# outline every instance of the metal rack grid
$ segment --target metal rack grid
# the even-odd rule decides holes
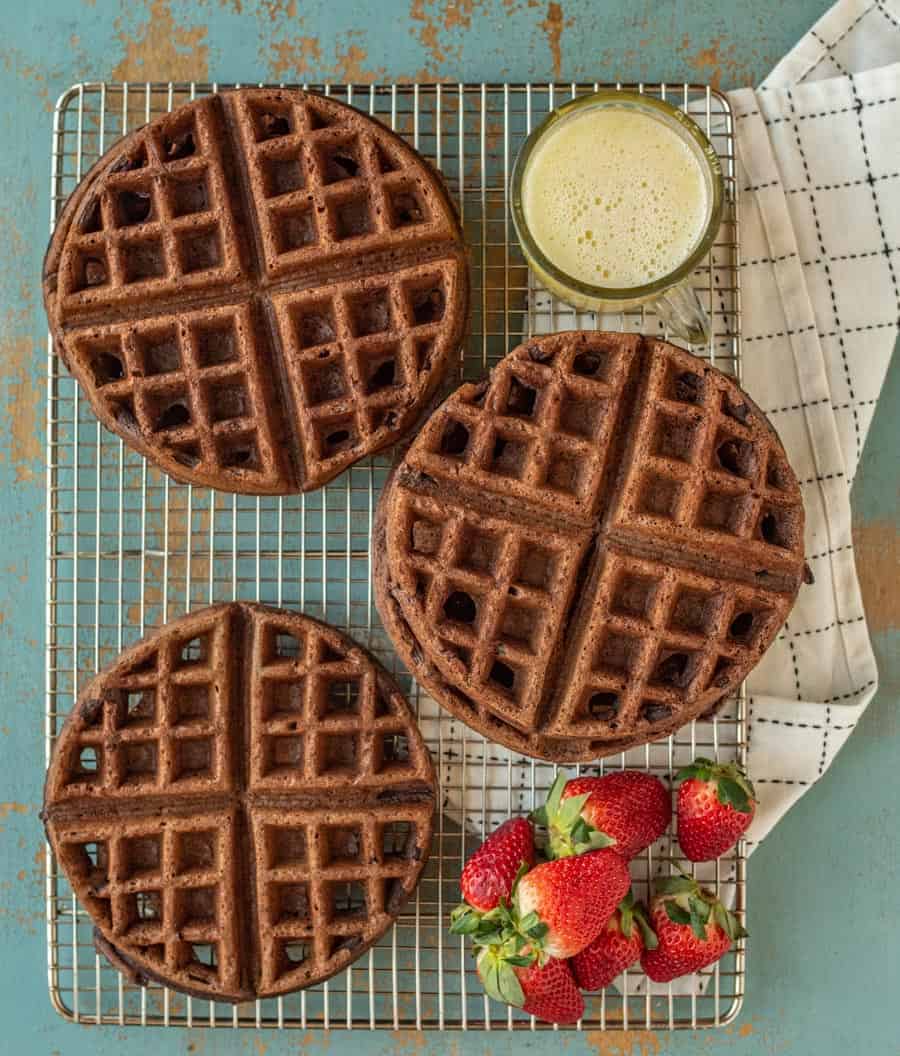
[[[446,716],[402,670],[372,606],[369,541],[374,506],[390,467],[389,455],[360,463],[324,489],[305,496],[258,498],[216,493],[171,481],[101,427],[47,343],[47,755],[83,681],[152,626],[211,602],[241,597],[298,608],[343,627],[380,657],[410,696],[439,769],[443,792],[429,865],[414,900],[381,943],[331,981],[291,996],[234,1006],[183,997],[160,986],[133,986],[94,951],[91,925],[49,852],[46,881],[49,990],[53,1005],[67,1019],[90,1023],[294,1028],[541,1029],[548,1025],[485,998],[475,978],[470,952],[446,931],[462,861],[479,837],[513,811],[529,809],[553,781],[555,768],[493,746]],[[597,320],[535,295],[511,225],[506,196],[512,162],[526,135],[549,109],[597,84],[309,86],[351,103],[387,122],[441,168],[460,206],[472,264],[472,321],[459,376],[476,377],[527,335],[580,324],[644,331],[663,328],[648,310]],[[98,156],[126,130],[223,85],[92,83],[75,85],[61,96],[54,113],[51,168],[51,227],[78,180]],[[725,96],[705,86],[619,85],[667,99],[688,111],[704,127],[722,159],[726,189],[726,215],[714,251],[692,279],[714,323],[709,345],[693,351],[740,375],[740,315],[734,142],[731,110]],[[640,972],[627,972],[620,988],[590,996],[580,1029],[690,1028],[723,1025],[738,1015],[744,993],[744,943],[681,990],[671,983],[647,993]],[[742,694],[710,721],[696,721],[668,740],[608,759],[597,769],[642,766],[666,778],[697,752],[742,761],[746,750],[746,707]],[[741,913],[746,910],[745,854],[741,845],[702,877]],[[672,848],[661,841],[632,864],[637,892],[644,897],[651,877],[670,868]]]

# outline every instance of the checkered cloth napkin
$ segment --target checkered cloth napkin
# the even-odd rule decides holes
[[[803,488],[806,511],[806,554],[816,582],[803,588],[789,620],[749,679],[749,769],[761,802],[747,840],[751,851],[794,802],[825,772],[877,689],[877,675],[855,569],[849,491],[897,335],[900,294],[900,0],[840,0],[774,69],[759,90],[743,89],[729,95],[736,119],[741,224],[744,346],[743,384],[776,426]],[[516,766],[501,790],[486,782],[484,794],[448,804],[474,832],[492,828],[509,807],[508,787],[527,811],[534,776],[527,766]],[[561,330],[598,324],[598,317],[566,308],[540,289],[533,291],[535,317]],[[483,748],[480,737],[466,739],[466,762],[481,768]],[[447,760],[446,787],[459,787],[459,758]],[[626,756],[627,765],[643,765],[640,751]],[[488,746],[489,757],[501,762],[505,754]],[[679,747],[674,765],[686,762]]]
[[[815,586],[804,588],[781,634],[748,681],[750,730],[749,769],[760,796],[760,808],[749,834],[751,848],[827,769],[877,690],[877,674],[855,570],[848,497],[897,335],[900,290],[900,0],[840,0],[772,71],[759,90],[744,89],[729,96],[736,116],[741,201],[745,386],[775,424],[802,485],[807,515],[806,554],[815,576]]]

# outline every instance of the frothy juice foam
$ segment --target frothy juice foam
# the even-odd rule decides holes
[[[571,277],[591,285],[615,288],[629,288],[648,284],[674,271],[689,256],[704,232],[708,218],[709,196],[703,169],[689,146],[669,127],[648,114],[616,107],[595,107],[576,114],[543,137],[532,154],[522,182],[522,202],[525,220],[538,247],[555,266]]]

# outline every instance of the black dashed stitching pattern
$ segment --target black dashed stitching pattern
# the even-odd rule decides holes
[[[777,784],[791,786],[808,786],[812,783],[806,780],[792,779],[767,778],[753,777],[753,784]]]
[[[827,262],[823,267],[828,287],[834,320],[838,331],[838,341],[844,373],[850,399],[855,401],[855,394],[844,342],[835,288]],[[810,191],[809,198],[818,244],[822,255],[827,257],[827,251],[824,243],[814,192]],[[793,126],[797,146],[807,183],[811,187],[811,178],[807,159],[803,148],[799,125],[795,122]],[[853,416],[857,463],[861,454],[862,441],[858,415],[854,407],[852,411]],[[786,96],[792,115],[796,111],[792,91],[786,90]]]
[[[816,483],[820,483],[831,480],[844,478],[845,475],[843,471],[840,471],[827,474],[814,476],[803,480],[798,481],[800,486],[807,486]]]
[[[851,106],[822,111],[796,115],[796,120],[807,120],[814,119],[852,112],[855,108]],[[900,97],[894,96],[881,99],[868,101],[863,104],[865,108],[894,103]],[[781,117],[769,119],[763,117],[764,123],[768,126],[794,120],[794,117]],[[736,115],[736,120],[740,120],[755,116],[762,116],[762,112],[757,109]]]
[[[822,339],[842,335],[886,328],[896,328],[898,324],[896,320],[890,320],[890,321],[847,328],[825,332],[819,335]]]
[[[856,106],[856,115],[860,138],[874,210],[882,245],[882,250],[886,260],[895,297],[895,302],[900,309],[900,288],[891,257],[892,250],[889,246],[884,226],[876,188],[876,180],[873,176],[861,111],[862,102],[859,96],[854,78],[852,74],[848,78]]]
[[[831,403],[830,397],[822,397],[817,399],[805,402],[801,402],[783,407],[765,409],[765,414],[769,416],[782,413],[792,412],[800,409],[814,407],[819,405],[830,404],[835,411],[848,409],[852,406],[862,407],[876,404],[878,402],[877,398],[872,398],[839,404],[835,405]]]
[[[739,266],[746,267],[762,264],[776,264],[788,259],[794,258],[799,255],[795,250],[790,252],[776,257],[769,257],[757,258],[747,261],[742,261]]]
[[[761,724],[779,725],[792,728],[820,730],[825,728],[824,724],[796,722],[782,719],[775,719],[758,716],[755,721]],[[844,725],[831,724],[830,729],[837,731],[851,730],[855,728],[856,722]]]
[[[830,706],[826,706],[826,721],[822,739],[822,749],[819,761],[818,770],[818,776],[821,777],[825,768],[827,757],[827,751],[831,710]]]
[[[780,181],[776,179],[768,181],[758,184],[745,186],[740,189],[742,193],[755,193],[779,185]]]
[[[802,401],[798,403],[781,407],[765,409],[766,416],[775,414],[795,411],[800,409],[813,407],[822,404],[826,404],[830,403],[830,397],[823,397],[810,401]]]
[[[742,339],[745,344],[753,341],[762,340],[768,340],[776,338],[787,337],[815,330],[815,324],[813,323],[803,327],[794,329],[792,328],[782,331],[773,332],[766,334],[755,335]]]
[[[900,247],[891,247],[882,249],[857,253],[839,255],[826,258],[817,258],[800,262],[803,267],[817,266],[826,262],[835,262],[868,258],[880,256],[885,256],[889,258],[892,253],[900,252]]]
[[[806,555],[806,559],[807,561],[823,559],[845,551],[852,550],[853,548],[853,544],[846,544],[834,548],[830,548],[812,555]]]
[[[802,697],[796,651],[792,639],[793,635],[789,631],[787,620],[784,625],[782,633],[778,636],[785,639],[790,653],[794,676],[795,684],[795,688],[797,695],[796,700],[802,701]],[[787,631],[787,636],[784,635]]]
[[[826,48],[826,53],[840,74],[847,76],[847,71],[843,64],[839,61],[833,53],[833,49],[834,45],[828,46],[822,38],[817,35],[814,29],[809,29],[810,36]],[[823,61],[820,58],[819,62]]]
[[[894,179],[900,176],[900,172],[890,172],[876,177],[855,179],[831,184],[823,184],[806,187],[785,189],[784,193],[789,194],[805,193],[811,190],[818,192],[842,189],[869,184],[874,181],[882,181]],[[773,180],[760,184],[747,186],[740,189],[745,193],[752,193],[775,186],[781,185],[779,180]],[[847,108],[850,110],[859,108]]]
[[[837,60],[834,60],[832,53],[834,49],[856,26],[875,6],[875,0],[874,1],[865,7],[853,22],[848,25],[838,37],[833,40],[830,44],[826,44],[821,38],[817,36],[814,30],[810,30],[810,34],[824,46],[824,51],[810,68],[806,70],[801,79],[807,78],[821,63],[826,58],[831,56],[837,66]]]
[[[810,629],[797,631],[787,632],[787,623],[785,623],[784,628],[776,640],[782,640],[787,641],[792,638],[816,635],[824,633],[839,626],[847,626],[861,622],[865,620],[865,615],[844,620],[837,618],[831,622],[821,627]]]
[[[837,183],[829,184],[816,185],[810,189],[817,191],[828,191],[853,187],[858,186],[876,181],[878,182],[895,179],[900,176],[900,172],[896,172],[886,173],[876,177],[843,181]],[[807,188],[791,188],[785,193],[793,194],[806,192]]]
[[[860,695],[877,684],[876,680],[872,679],[863,684],[862,686],[843,694],[836,695],[819,702],[818,703],[826,705],[852,699]]]
[[[876,7],[881,14],[898,29],[900,29],[900,22],[887,9],[881,0],[875,0]]]
[[[801,266],[806,267],[819,265],[827,261],[832,262],[860,259],[882,256],[888,256],[894,253],[900,252],[900,247],[888,247],[888,248],[862,252],[815,258],[801,261]],[[741,262],[739,267],[747,267],[764,264],[775,264],[799,256],[795,250],[777,257],[764,257]]]

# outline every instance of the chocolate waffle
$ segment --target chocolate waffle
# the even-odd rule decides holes
[[[105,425],[176,479],[238,492],[282,494],[317,488],[359,459],[396,441],[416,423],[460,346],[467,313],[468,281],[461,229],[440,176],[424,159],[378,121],[333,100],[302,91],[241,89],[198,100],[151,122],[111,147],[78,185],[60,217],[44,263],[44,297],[56,348]]]
[[[738,686],[782,627],[804,577],[802,494],[777,436],[757,406],[723,373],[674,345],[634,335],[574,331],[536,339],[512,351],[481,384],[464,384],[432,415],[392,475],[378,507],[374,545],[376,600],[385,626],[411,672],[446,709],[487,737],[522,753],[562,763],[583,762],[659,738],[706,712]]]
[[[380,664],[344,635],[311,618],[257,605],[234,603],[201,610],[168,624],[125,652],[84,689],[55,746],[45,785],[44,821],[57,859],[95,925],[100,949],[137,980],[154,979],[193,995],[230,1002],[281,994],[327,979],[353,961],[388,929],[416,884],[428,856],[436,785],[431,759],[403,696]]]

